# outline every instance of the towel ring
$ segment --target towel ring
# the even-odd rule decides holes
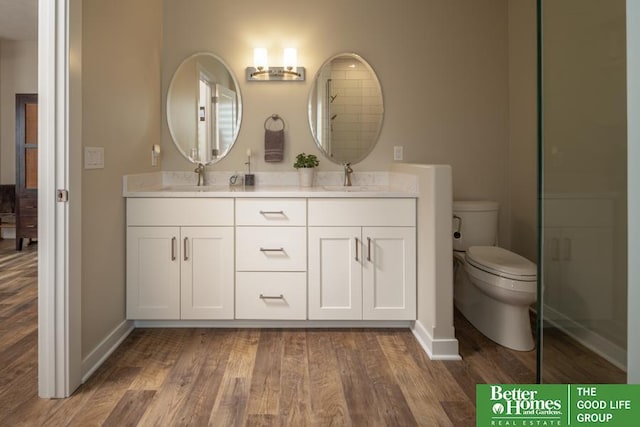
[[[280,130],[284,130],[285,128],[285,123],[283,119],[277,114],[274,114],[266,118],[264,125],[265,130],[271,130],[268,126],[269,120],[275,121],[279,121],[278,120],[282,123],[282,129]]]

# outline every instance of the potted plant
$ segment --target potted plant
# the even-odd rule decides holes
[[[303,152],[297,155],[296,160],[293,166],[298,170],[300,186],[305,187],[311,187],[313,183],[313,180],[315,169],[319,164],[319,160],[315,155],[311,154],[307,154]]]

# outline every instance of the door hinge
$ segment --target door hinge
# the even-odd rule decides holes
[[[59,202],[68,202],[68,190],[64,189],[57,189],[56,192],[56,201]]]

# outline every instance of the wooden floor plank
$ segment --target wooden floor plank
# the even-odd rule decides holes
[[[108,418],[102,423],[102,427],[133,427],[137,426],[141,417],[148,408],[149,403],[157,393],[153,390],[127,390],[124,394],[115,407],[109,414]]]
[[[355,426],[374,425],[384,425],[384,416],[378,404],[372,383],[367,373],[359,346],[355,339],[357,335],[351,331],[337,331],[332,336],[332,342],[335,348],[338,367],[350,418]]]
[[[251,386],[247,411],[248,415],[279,415],[281,367],[284,347],[281,330],[273,330],[269,329],[261,331],[254,367],[251,379]]]
[[[315,425],[325,425],[346,426],[351,425],[347,404],[341,379],[337,357],[332,342],[332,332],[323,330],[308,330],[307,335],[308,369],[309,373],[311,409],[313,416],[312,420]]]
[[[434,390],[440,387],[439,383],[431,382],[429,376],[429,372],[415,362],[401,338],[393,335],[377,336],[382,351],[388,362],[392,374],[401,391],[416,422],[420,425],[445,425],[449,422],[449,418],[443,408],[437,394]],[[467,399],[464,394],[460,393],[461,400]]]
[[[376,331],[367,330],[362,332],[362,342],[359,347],[362,360],[368,376],[372,384],[378,407],[382,408],[381,412],[386,425],[414,426],[418,425],[392,369],[390,363],[379,343],[379,338],[392,337],[401,330],[392,330],[386,333],[384,330]],[[405,362],[404,357],[401,363]]]
[[[202,426],[207,425],[220,389],[223,377],[228,361],[229,355],[235,332],[224,329],[220,330],[212,329],[199,329],[201,339],[206,341],[205,357],[202,368],[196,378],[187,401],[176,412],[176,419],[188,426]]]
[[[312,419],[310,386],[306,330],[295,330],[286,332],[283,338],[284,344],[281,369],[279,413],[285,425],[300,426],[308,425]]]
[[[95,391],[92,396],[90,404],[85,405],[82,411],[78,411],[70,421],[70,425],[75,426],[101,425],[107,418],[127,391],[129,386],[135,378],[141,368],[135,367],[116,367]]]

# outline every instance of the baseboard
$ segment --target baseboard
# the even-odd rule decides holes
[[[127,320],[125,320],[112,331],[82,362],[82,383],[84,383],[104,362],[118,347],[124,340],[134,329],[134,322]]]
[[[444,339],[434,339],[423,325],[418,321],[416,321],[411,329],[418,342],[431,360],[461,360],[458,349],[458,341],[456,338]]]
[[[353,321],[341,320],[245,320],[238,320],[135,320],[134,326],[138,328],[411,328],[411,321],[365,321],[359,320]]]
[[[560,312],[548,306],[544,306],[544,314],[548,313],[552,316],[544,316],[544,320],[590,350],[602,357],[620,369],[626,372],[627,368],[627,351],[598,334],[586,328]],[[558,320],[551,320],[550,318]]]

